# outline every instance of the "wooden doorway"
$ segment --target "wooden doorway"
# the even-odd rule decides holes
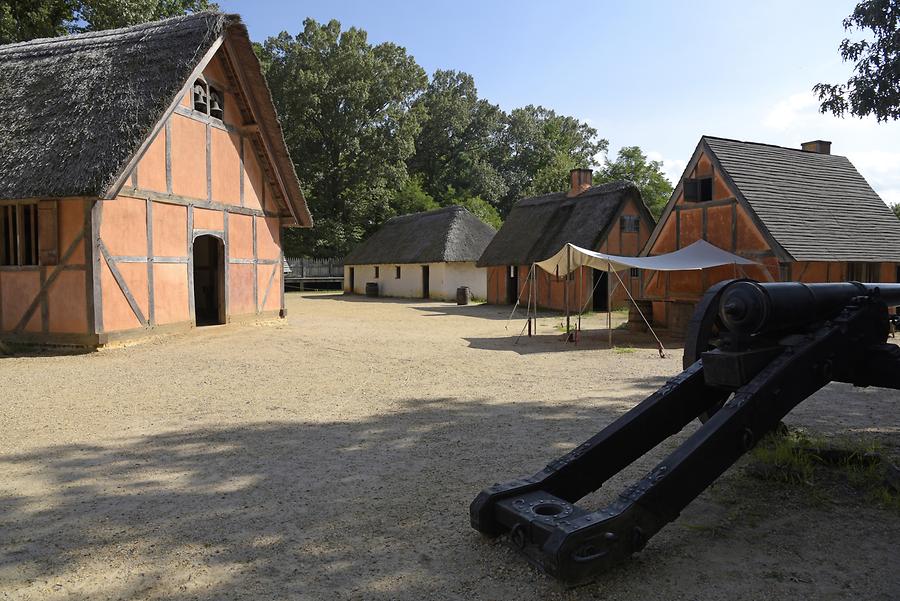
[[[193,241],[193,271],[195,320],[196,326],[204,326],[222,324],[226,323],[225,306],[225,266],[224,245],[221,239],[210,235],[200,235]]]
[[[355,292],[355,271],[353,267],[349,267],[349,292]]]
[[[509,266],[507,272],[507,304],[514,304],[517,302],[519,294],[519,271],[518,266]]]
[[[609,276],[608,272],[596,269],[592,269],[592,282],[593,286],[592,309],[594,311],[606,312],[609,308],[608,288],[609,282]]]
[[[426,299],[430,298],[430,266],[424,265],[422,268],[422,298]]]

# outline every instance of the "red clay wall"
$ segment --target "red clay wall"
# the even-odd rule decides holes
[[[51,341],[77,343],[85,342],[89,334],[91,295],[89,263],[84,242],[86,225],[90,209],[90,201],[78,198],[56,200],[55,216],[57,227],[47,229],[55,234],[58,259],[55,264],[44,264],[37,266],[0,266],[0,338],[16,341]],[[38,220],[46,218],[42,214]]]
[[[736,200],[734,193],[706,156],[701,154],[695,168],[686,177],[713,177],[713,196],[710,202],[686,202],[682,195],[677,198],[672,212],[664,223],[649,253],[655,255],[670,252],[687,246],[697,240],[704,239],[716,246],[762,263],[762,267],[748,266],[741,268],[726,266],[698,271],[664,272],[646,272],[642,297],[653,301],[653,323],[676,330],[682,329],[694,305],[708,287],[722,280],[737,277],[748,277],[761,281],[777,281],[788,280],[808,282],[842,281],[846,279],[847,263],[801,262],[780,263],[775,253],[753,219]],[[896,265],[884,263],[878,269],[882,281],[896,282]]]
[[[579,307],[591,308],[589,302],[593,288],[593,277],[591,268],[584,268],[573,273],[568,281],[564,278],[549,274],[540,269],[536,269],[535,284],[538,306],[547,309],[563,311],[566,307],[566,287],[568,287],[568,305],[571,311],[578,311]],[[609,254],[624,256],[636,256],[647,242],[653,226],[642,214],[633,201],[629,200],[624,206],[620,215],[616,217],[607,236],[596,250]],[[488,303],[504,304],[508,302],[507,295],[508,267],[502,266],[488,268]],[[530,266],[518,266],[521,304],[526,304],[529,296],[531,284],[527,277]],[[628,294],[613,274],[610,280],[613,286],[612,303],[614,307],[625,305]],[[641,216],[639,232],[622,232],[619,219],[621,215]],[[623,271],[619,276],[635,298],[639,297],[640,287],[640,277],[632,278],[629,271]]]
[[[100,257],[100,288],[102,332],[113,333],[155,326],[190,325],[194,322],[191,269],[193,238],[206,233],[222,240],[226,249],[225,276],[226,285],[225,304],[228,319],[276,313],[283,309],[282,280],[281,215],[261,165],[266,159],[251,141],[252,132],[244,132],[237,99],[218,55],[203,73],[209,84],[224,92],[225,114],[221,121],[193,111],[189,92],[143,155],[127,185],[114,200],[101,202],[100,240],[111,260]]]

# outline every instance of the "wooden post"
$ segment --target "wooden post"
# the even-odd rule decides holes
[[[566,314],[566,324],[567,342],[568,340],[568,335],[570,332],[570,322],[569,299],[569,284],[568,284],[571,267],[570,263],[571,255],[571,247],[567,245],[567,268],[564,280],[564,294]]]
[[[607,281],[607,297],[608,329],[608,345],[611,350],[612,346],[612,340],[611,317],[611,312],[612,308],[611,303],[611,293],[610,278],[609,274],[611,271],[611,266],[608,260]]]

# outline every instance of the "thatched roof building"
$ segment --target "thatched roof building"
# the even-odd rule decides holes
[[[596,249],[605,238],[624,204],[631,200],[652,226],[653,218],[641,199],[640,192],[633,184],[623,181],[594,186],[576,195],[560,192],[522,199],[516,203],[500,230],[478,261],[478,266],[527,265],[550,257],[568,242],[590,249]]]
[[[273,159],[280,173],[291,174],[283,181],[291,210],[299,223],[308,225],[312,222],[268,91],[245,27],[238,16],[207,11],[132,27],[38,40],[0,46],[0,199],[88,196],[107,198],[115,196],[117,184],[161,120],[176,103],[185,84],[202,60],[225,33],[252,94],[258,97],[259,127],[268,131]]]
[[[475,262],[497,232],[460,205],[430,211],[400,216],[388,220],[383,227],[353,250],[345,259],[345,265],[380,264],[414,264],[453,262]]]

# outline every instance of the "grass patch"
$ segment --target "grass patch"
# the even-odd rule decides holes
[[[748,471],[754,477],[802,488],[809,494],[810,500],[821,501],[823,497],[834,493],[836,488],[850,488],[883,507],[900,511],[900,491],[897,486],[895,467],[877,442],[853,440],[830,440],[797,429],[771,433],[751,451],[752,463]]]
[[[613,351],[617,354],[630,354],[634,353],[638,350],[632,347],[614,347]]]

